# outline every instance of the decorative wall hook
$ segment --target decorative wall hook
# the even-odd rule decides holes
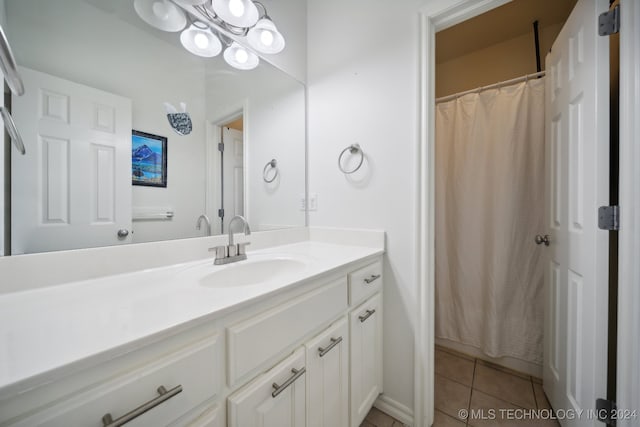
[[[176,108],[171,104],[165,101],[163,104],[167,113],[167,117],[170,125],[177,134],[183,136],[190,134],[192,130],[192,122],[189,114],[186,110],[186,104],[183,102],[179,103],[183,112],[178,112]]]

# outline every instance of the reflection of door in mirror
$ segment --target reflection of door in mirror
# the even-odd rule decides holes
[[[131,195],[130,168],[132,107],[129,99],[26,68],[21,68],[21,74],[26,87],[30,88],[24,96],[12,98],[13,116],[25,139],[30,146],[25,156],[12,156],[12,254],[16,254],[121,244],[131,242]]]
[[[221,158],[222,182],[222,197],[224,213],[222,220],[222,233],[228,233],[228,222],[236,215],[244,215],[244,190],[243,167],[243,155],[244,151],[243,140],[243,122],[242,117],[240,117],[222,126],[222,141],[224,148]]]

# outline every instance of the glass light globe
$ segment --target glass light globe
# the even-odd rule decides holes
[[[241,0],[230,0],[229,5],[228,4],[229,10],[234,16],[239,17],[243,16],[245,12],[245,7]]]
[[[201,49],[205,49],[207,48],[209,44],[209,40],[207,36],[203,33],[199,33],[194,36],[194,43],[197,47]]]
[[[258,52],[269,54],[273,54],[281,52],[285,46],[285,41],[283,36],[277,29],[274,23],[267,17],[266,17],[259,20],[254,27],[249,30],[247,34],[247,40],[250,46]]]
[[[235,52],[235,58],[240,64],[244,64],[247,62],[248,58],[248,53],[243,49],[237,49]]]
[[[260,35],[260,39],[262,43],[266,46],[270,46],[273,44],[274,40],[274,36],[272,32],[268,30],[263,30]]]
[[[224,52],[223,56],[225,61],[231,66],[240,70],[250,70],[256,68],[259,63],[259,57],[255,53],[236,42],[233,42]]]
[[[169,11],[167,6],[165,2],[161,0],[162,1],[155,1],[152,6],[152,10],[154,14],[157,18],[162,20],[165,21],[169,18]]]
[[[250,28],[254,26],[259,19],[259,12],[253,0],[207,0],[211,2],[211,7],[217,16],[226,23],[232,26],[240,28]]]

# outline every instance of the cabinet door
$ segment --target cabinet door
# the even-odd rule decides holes
[[[306,380],[305,357],[304,350],[301,348],[269,371],[259,376],[253,381],[229,397],[228,401],[229,427],[304,427],[306,415]]]
[[[351,378],[351,425],[356,427],[360,425],[371,408],[378,395],[382,392],[382,299],[379,292],[350,313],[350,344],[351,350],[350,354]]]
[[[348,382],[348,326],[347,319],[343,318],[306,344],[307,381],[307,427],[347,427],[349,419],[348,414],[349,409]]]

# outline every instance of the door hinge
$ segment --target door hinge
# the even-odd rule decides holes
[[[224,143],[219,143],[218,145],[218,149],[220,152],[224,152]]]
[[[620,221],[619,206],[616,205],[612,206],[601,206],[598,210],[598,227],[603,230],[615,231],[619,230],[620,226]]]
[[[616,405],[614,401],[598,398],[596,401],[596,409],[597,419],[602,422],[608,425],[612,426],[616,426]]]
[[[619,5],[616,5],[614,8],[607,12],[600,14],[598,20],[598,32],[600,36],[606,36],[614,34],[619,32],[620,26],[620,12]]]
[[[220,218],[224,218],[224,209],[219,209],[218,212],[218,217]]]

